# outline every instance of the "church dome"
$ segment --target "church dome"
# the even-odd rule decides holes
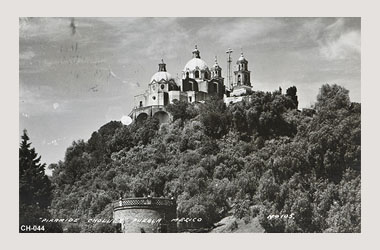
[[[185,66],[183,71],[187,72],[189,71],[191,72],[197,69],[202,70],[208,70],[208,67],[206,63],[202,60],[200,56],[200,52],[197,47],[197,45],[195,45],[195,49],[192,51],[193,57],[191,60],[189,60]]]
[[[184,71],[193,71],[198,68],[198,69],[203,70],[207,70],[208,68],[207,64],[202,59],[198,58],[193,58],[189,61],[188,61],[184,68]]]
[[[160,82],[161,80],[168,81],[174,78],[167,72],[163,71],[158,71],[160,72],[156,72],[152,77],[150,81],[152,83],[153,81]]]
[[[152,77],[150,81],[150,83],[154,82],[152,81],[159,82],[163,80],[167,82],[173,79],[173,77],[167,72],[166,71],[166,65],[163,60],[164,59],[161,59],[161,63],[157,64],[159,65],[158,73],[157,71]]]
[[[237,62],[237,63],[246,62],[244,63],[248,62],[245,58],[242,52]]]

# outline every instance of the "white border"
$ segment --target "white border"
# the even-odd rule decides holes
[[[206,247],[210,249],[226,248],[231,249],[269,249],[273,248],[280,249],[347,249],[370,248],[379,244],[375,238],[379,213],[378,186],[379,167],[377,163],[375,141],[378,137],[378,128],[377,123],[379,92],[377,76],[379,61],[378,55],[380,43],[378,33],[380,20],[377,13],[380,8],[374,2],[364,1],[329,1],[325,0],[311,1],[292,0],[280,1],[248,1],[244,0],[232,1],[202,1],[198,0],[178,1],[170,0],[142,1],[108,0],[103,2],[66,0],[62,1],[25,0],[2,3],[1,26],[2,53],[1,62],[2,82],[1,101],[2,113],[1,138],[7,138],[1,142],[1,155],[7,157],[2,162],[2,176],[1,189],[2,193],[1,214],[1,237],[7,247],[28,249],[43,249],[47,248],[62,249],[87,249],[91,248],[104,249],[139,249],[147,246],[152,249],[170,248],[181,249],[194,249]],[[362,234],[176,234],[160,235],[146,234],[57,234],[53,235],[39,234],[18,234],[18,128],[18,20],[19,16],[275,16],[357,16],[362,17],[362,137]]]

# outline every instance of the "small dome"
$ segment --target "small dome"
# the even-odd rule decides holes
[[[185,65],[184,70],[185,71],[194,71],[197,67],[201,70],[207,70],[208,68],[207,64],[202,59],[198,58],[193,58]]]
[[[160,82],[162,80],[168,81],[172,79],[173,79],[171,75],[167,72],[163,71],[158,71],[160,72],[156,72],[152,77],[150,81],[152,83],[153,81]]]
[[[242,52],[241,55],[238,60],[237,63],[244,62],[248,62],[245,58]]]
[[[221,69],[221,67],[219,65],[217,61],[217,59],[215,56],[215,62],[212,68],[215,69]]]

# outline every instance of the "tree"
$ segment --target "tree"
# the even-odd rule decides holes
[[[293,87],[289,87],[286,91],[286,96],[290,97],[291,99],[294,103],[296,110],[298,107],[298,98],[296,94],[297,94],[297,90],[296,86],[291,86]]]
[[[231,118],[225,103],[221,100],[214,98],[205,103],[205,104],[201,109],[201,115],[200,120],[204,127],[204,133],[208,136],[215,139],[219,139],[225,135],[228,132]]]
[[[34,148],[31,148],[31,143],[28,142],[29,138],[25,129],[22,136],[22,142],[20,143],[19,156],[19,186],[20,204],[31,205],[39,204],[38,205],[40,208],[45,209],[51,204],[52,196],[52,189],[50,181],[45,174],[45,164],[41,164],[40,161],[41,157],[37,155]]]
[[[349,91],[343,87],[340,86],[335,84],[332,85],[326,84],[321,87],[321,88],[317,97],[317,102],[315,106],[318,112],[326,110],[335,111],[342,108],[346,108],[347,109],[350,105]]]
[[[47,209],[50,205],[52,200],[52,186],[50,181],[45,174],[45,164],[41,164],[40,161],[41,157],[37,155],[34,148],[31,148],[31,144],[26,130],[23,130],[22,141],[20,144],[19,153],[19,217],[20,231],[21,229],[21,225],[42,225],[40,218],[49,218],[50,214]],[[61,228],[55,224],[46,224],[45,231],[38,231],[41,232],[57,232],[61,231]]]
[[[180,119],[183,121],[190,119],[196,116],[197,115],[197,111],[194,108],[194,106],[185,101],[179,101],[175,99],[173,102],[173,104],[169,104],[167,107],[167,109],[171,114],[173,117],[173,121]]]

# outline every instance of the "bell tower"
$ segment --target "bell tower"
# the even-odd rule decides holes
[[[242,51],[239,59],[238,59],[236,67],[236,69],[238,70],[234,71],[235,76],[234,87],[237,86],[247,86],[251,87],[250,76],[250,72],[248,69],[248,62],[245,58],[243,54],[243,52]]]

